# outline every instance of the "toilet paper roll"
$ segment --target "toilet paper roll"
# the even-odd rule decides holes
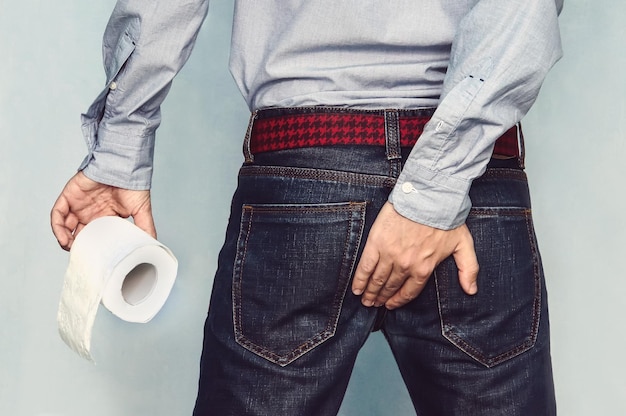
[[[91,361],[91,336],[96,314],[100,303],[115,315],[127,322],[144,323],[150,321],[162,307],[167,299],[175,281],[178,263],[172,252],[165,246],[127,220],[117,217],[101,217],[89,223],[77,236],[70,251],[69,263],[65,276],[57,317],[59,332],[66,344],[81,356]]]

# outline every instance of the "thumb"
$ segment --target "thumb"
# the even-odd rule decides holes
[[[478,290],[477,282],[479,267],[473,243],[471,236],[468,231],[469,240],[465,239],[458,245],[453,255],[458,270],[459,282],[465,293],[469,295],[475,295]]]
[[[133,216],[133,220],[135,225],[156,239],[157,235],[152,213],[151,205],[149,201],[141,207]]]

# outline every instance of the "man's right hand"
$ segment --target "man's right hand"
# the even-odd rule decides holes
[[[149,190],[139,191],[129,190],[98,183],[86,177],[82,172],[79,172],[69,180],[54,205],[51,212],[51,224],[54,235],[62,248],[66,250],[70,249],[76,236],[90,221],[103,216],[119,216],[125,218],[132,216],[135,224],[156,239],[156,232],[152,215],[150,194]]]

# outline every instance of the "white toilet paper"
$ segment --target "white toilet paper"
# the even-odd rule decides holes
[[[84,358],[93,361],[90,350],[91,346],[91,336],[97,310],[100,302],[115,315],[128,322],[144,323],[150,321],[163,306],[175,281],[178,263],[171,251],[149,235],[128,221],[118,217],[102,217],[91,222],[78,234],[71,248],[69,264],[66,273],[57,318],[60,335],[67,345]]]

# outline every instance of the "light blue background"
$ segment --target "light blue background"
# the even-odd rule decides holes
[[[177,80],[163,109],[164,121],[158,135],[153,200],[159,236],[178,256],[180,267],[177,283],[165,308],[151,323],[143,325],[123,323],[101,308],[96,321],[93,343],[97,366],[80,359],[61,342],[56,330],[56,311],[68,255],[59,249],[48,227],[48,212],[63,185],[74,171],[85,153],[78,116],[101,89],[104,77],[100,61],[100,39],[114,1],[88,1],[0,0],[0,414],[14,416],[155,416],[190,415],[195,395],[202,330],[217,253],[222,241],[248,113],[226,70],[232,2],[214,0],[209,20],[201,32],[195,53]],[[554,365],[560,415],[626,415],[626,365],[624,319],[626,217],[623,213],[626,197],[624,189],[626,143],[625,79],[626,3],[620,0],[568,0],[561,21],[566,56],[551,73],[534,108],[525,121],[529,171],[537,229],[550,291]],[[413,411],[392,359],[380,335],[374,334],[361,353],[341,415],[412,415]]]

